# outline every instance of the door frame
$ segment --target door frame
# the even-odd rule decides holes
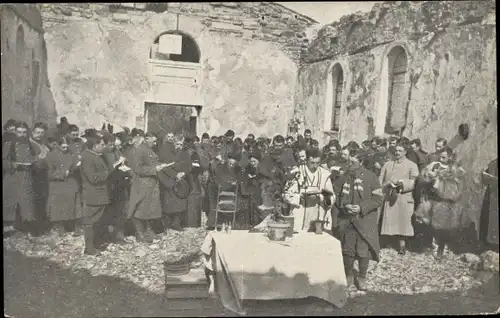
[[[171,103],[162,101],[158,101],[144,100],[143,102],[143,106],[144,126],[143,128],[145,132],[147,132],[148,126],[148,119],[149,107],[153,105],[158,105],[158,104],[162,105],[180,107],[189,107],[194,110],[191,114],[191,118],[193,117],[200,118],[201,113],[202,109],[202,105],[193,105],[185,104]],[[200,122],[197,118],[196,123],[196,132],[199,131]]]

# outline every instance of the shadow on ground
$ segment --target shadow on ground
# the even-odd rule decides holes
[[[178,311],[169,309],[162,296],[150,292],[128,281],[118,278],[106,276],[95,277],[86,271],[74,273],[47,260],[26,257],[18,252],[4,251],[4,307],[6,313],[14,317],[115,317],[146,316],[150,317],[183,316],[210,316],[233,315],[219,310]],[[328,315],[340,316],[347,315],[402,315],[463,314],[492,313],[500,306],[498,276],[480,288],[469,290],[465,296],[458,293],[433,293],[412,296],[385,294],[372,294],[351,300],[344,308],[336,310]],[[253,308],[248,311],[248,315],[305,315],[305,309],[312,306],[312,300],[247,302]]]

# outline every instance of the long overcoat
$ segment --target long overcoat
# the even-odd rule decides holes
[[[33,165],[38,158],[37,148],[28,140],[20,140],[14,138],[9,142],[3,144],[2,154],[3,172],[4,170],[3,183],[3,221],[15,222],[17,209],[19,208],[21,220],[26,221],[33,221],[35,217],[34,192],[33,183]],[[14,169],[13,162],[31,164],[31,166],[21,165]]]
[[[47,214],[50,221],[54,222],[72,220],[81,217],[82,213],[81,208],[81,201],[79,189],[79,185],[75,176],[79,174],[79,168],[77,167],[78,159],[77,155],[68,152],[66,153],[56,148],[49,153],[47,157],[49,188],[49,193]],[[69,171],[69,176],[66,175],[66,171]]]
[[[162,212],[160,202],[159,186],[156,168],[160,163],[157,156],[152,149],[141,143],[129,151],[128,155],[128,161],[129,165],[132,170],[132,176],[129,200],[126,217],[129,218],[135,218],[145,220],[156,219],[161,218]]]
[[[481,212],[480,223],[480,238],[486,243],[499,246],[499,224],[498,201],[498,179],[489,182],[485,195]],[[488,165],[486,172],[498,178],[498,173],[497,158]]]
[[[357,232],[369,245],[372,257],[372,260],[378,261],[380,247],[379,243],[378,224],[378,208],[382,205],[383,199],[380,183],[376,175],[371,171],[363,167],[358,167],[337,178],[333,186],[336,194],[336,200],[332,208],[332,232],[344,245],[343,238],[349,224],[351,224]],[[360,206],[360,214],[357,216],[348,215],[343,207],[348,204]]]
[[[110,174],[109,168],[101,155],[92,151],[87,149],[81,153],[81,161],[80,174],[82,182],[82,199],[86,205],[93,206],[101,206],[110,204],[109,178]]]
[[[411,218],[414,212],[414,199],[412,193],[414,188],[415,180],[419,174],[418,168],[416,164],[405,157],[402,161],[388,161],[382,168],[379,178],[384,194],[384,203],[382,213],[382,218],[381,235],[390,235],[413,236],[414,234]],[[390,182],[396,183],[401,180],[403,184],[402,193],[395,195],[390,195],[391,192],[388,186]]]

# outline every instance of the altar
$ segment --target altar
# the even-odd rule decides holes
[[[230,233],[216,232],[209,232],[201,248],[207,259],[206,266],[212,277],[212,284],[211,288],[225,308],[240,314],[246,314],[242,304],[243,300],[271,300],[302,299],[310,297],[315,297],[324,300],[338,308],[344,307],[348,299],[347,286],[342,257],[340,241],[327,233],[319,234],[307,232],[300,232],[283,242],[272,241],[263,233],[250,233],[246,231],[234,231]]]

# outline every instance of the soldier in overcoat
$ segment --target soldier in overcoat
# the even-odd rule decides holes
[[[155,236],[152,230],[151,221],[161,218],[162,214],[160,200],[158,174],[166,165],[160,163],[157,155],[153,150],[157,138],[149,132],[146,136],[142,130],[137,130],[131,135],[134,139],[134,148],[131,149],[128,155],[128,160],[132,173],[130,196],[127,211],[126,217],[132,220],[136,230],[136,236],[138,241],[151,242]]]
[[[85,249],[84,253],[91,255],[98,255],[100,251],[96,248],[95,233],[96,227],[101,219],[106,210],[107,206],[111,203],[109,189],[109,180],[110,173],[109,168],[102,156],[105,146],[104,142],[100,136],[92,136],[87,138],[86,146],[87,149],[82,152],[81,157],[81,163],[82,197],[84,204],[84,209],[82,222],[84,227]]]
[[[48,175],[49,185],[48,212],[48,217],[55,227],[56,230],[60,232],[69,231],[73,229],[73,223],[78,215],[80,215],[81,203],[79,185],[75,176],[80,173],[79,168],[81,163],[77,155],[70,153],[67,144],[64,139],[60,139],[58,143],[58,147],[53,149],[47,156]]]
[[[334,189],[336,196],[336,200],[332,208],[332,233],[342,242],[342,252],[347,279],[350,286],[354,282],[353,271],[354,261],[358,260],[359,269],[356,281],[358,289],[364,290],[367,270],[370,260],[379,261],[378,215],[377,210],[383,200],[380,183],[376,175],[362,166],[360,162],[360,151],[352,149],[349,158],[350,164],[347,168],[345,173],[334,182]]]
[[[23,231],[28,231],[33,235],[37,235],[35,220],[34,190],[33,185],[33,169],[34,164],[38,159],[39,152],[33,143],[29,139],[28,134],[29,126],[24,122],[18,122],[16,126],[16,137],[3,144],[2,155],[2,161],[4,174],[3,179],[3,222],[14,223],[16,228]]]

